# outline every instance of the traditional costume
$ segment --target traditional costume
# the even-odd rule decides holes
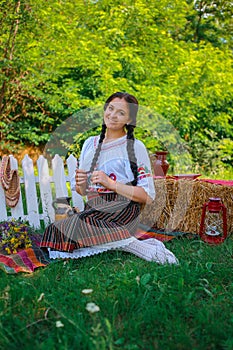
[[[47,247],[51,258],[79,258],[96,254],[112,249],[119,249],[131,252],[147,260],[151,261],[176,263],[177,261],[173,254],[160,242],[155,240],[148,240],[148,243],[139,241],[134,237],[139,221],[139,216],[141,207],[140,203],[138,203],[100,186],[93,185],[91,182],[91,174],[88,174],[87,187],[87,200],[84,211],[77,213],[66,219],[55,222],[47,227],[42,238],[41,247]],[[129,184],[134,180],[127,151],[127,142],[133,142],[132,140],[127,140],[126,135],[116,140],[102,144],[101,150],[95,170],[101,170],[118,183]],[[153,200],[155,196],[155,191],[149,156],[143,143],[138,140],[134,140],[134,147],[138,167],[137,186],[142,187]],[[87,139],[84,144],[81,151],[79,167],[88,172],[91,166],[92,160],[99,141],[99,136],[94,136]],[[71,182],[71,188],[75,191],[75,174]]]

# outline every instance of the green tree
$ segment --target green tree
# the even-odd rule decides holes
[[[1,122],[1,148],[21,144],[44,145],[50,137],[53,131],[67,119],[76,114],[76,123],[89,123],[94,114],[80,113],[88,107],[94,108],[101,104],[109,94],[117,90],[124,90],[137,95],[140,104],[148,107],[153,118],[147,118],[145,128],[150,130],[155,136],[159,121],[157,115],[171,123],[188,148],[193,161],[205,169],[210,165],[232,164],[232,29],[230,19],[231,1],[178,1],[164,0],[160,1],[132,0],[99,1],[53,0],[6,1],[0,0],[1,10],[0,18],[1,24],[0,38],[1,42],[0,90]],[[60,138],[66,143],[69,136],[75,134],[75,125],[65,130],[61,128]]]
[[[187,18],[188,20],[186,28],[185,38],[193,41],[199,43],[203,41],[211,43],[214,46],[221,47],[227,45],[232,48],[232,33],[233,29],[232,14],[233,6],[232,1],[226,0],[219,0],[215,1],[211,0],[197,0],[188,2],[193,5],[194,9],[191,14],[188,14]]]

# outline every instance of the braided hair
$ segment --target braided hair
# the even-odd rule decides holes
[[[130,183],[134,186],[138,185],[137,184],[137,161],[134,149],[134,139],[135,141],[134,133],[134,129],[136,125],[136,118],[138,110],[138,101],[134,96],[127,93],[121,92],[116,92],[109,97],[106,101],[104,107],[104,111],[106,110],[109,104],[113,99],[117,98],[124,99],[128,103],[130,115],[130,123],[125,125],[127,132],[127,151],[131,169],[134,176],[134,180]],[[91,173],[95,169],[101,149],[103,141],[105,137],[106,129],[107,129],[105,124],[103,122],[98,145],[93,158],[90,169]]]

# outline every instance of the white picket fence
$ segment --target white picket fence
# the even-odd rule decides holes
[[[10,220],[13,218],[27,221],[36,228],[40,228],[43,221],[46,225],[53,221],[54,223],[55,213],[52,203],[52,201],[59,197],[72,196],[72,205],[82,210],[84,206],[83,197],[70,189],[70,181],[75,171],[77,162],[76,158],[72,155],[70,155],[65,164],[61,157],[57,155],[51,160],[51,170],[49,167],[47,159],[41,155],[36,162],[38,175],[36,177],[32,159],[26,154],[21,165],[23,176],[20,177],[20,181],[21,187],[19,200],[17,204],[14,208],[8,208],[6,205],[4,190],[0,183],[0,221]],[[10,159],[11,169],[19,169],[18,162],[11,154]],[[23,205],[22,194],[22,184],[24,184],[24,193],[26,200],[26,206]]]

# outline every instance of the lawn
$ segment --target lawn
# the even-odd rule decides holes
[[[228,350],[233,349],[233,284],[232,280],[233,260],[233,241],[231,237],[219,246],[210,246],[199,239],[181,237],[166,243],[166,247],[172,250],[180,261],[178,266],[160,265],[142,260],[128,253],[114,251],[91,257],[78,260],[54,261],[44,268],[39,268],[32,274],[7,275],[0,269],[1,306],[0,333],[0,349],[50,350],[105,349],[121,349],[136,350],[163,349]],[[94,303],[94,308],[88,311],[89,302]]]

